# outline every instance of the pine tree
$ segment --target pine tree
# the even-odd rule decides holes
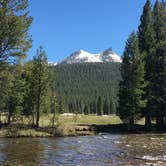
[[[144,91],[145,86],[146,88],[146,84],[144,80],[144,65],[142,56],[139,51],[138,42],[137,36],[133,33],[132,33],[126,43],[125,51],[124,52],[123,57],[123,61],[121,67],[122,81],[120,82],[119,99],[119,104],[118,111],[119,115],[123,122],[129,124],[131,128],[132,125],[133,127],[134,122],[140,118],[142,113],[142,109],[146,106],[146,100],[143,99]]]
[[[43,51],[43,47],[42,49],[41,45],[37,51],[37,52],[36,56],[34,56],[32,72],[32,76],[31,81],[32,85],[31,85],[34,92],[31,92],[35,95],[35,99],[36,117],[36,127],[40,126],[39,125],[39,121],[40,117],[41,109],[42,104],[45,102],[44,99],[46,94],[47,94],[49,82],[49,75],[47,59],[45,51]]]
[[[107,97],[105,97],[103,109],[103,113],[106,115],[110,114],[109,113],[109,102]]]
[[[6,106],[8,111],[8,124],[12,123],[11,122],[11,117],[13,121],[16,121],[22,115],[23,111],[23,106],[25,91],[25,79],[22,74],[22,66],[18,63],[19,64],[10,67],[10,72],[7,74],[10,74],[6,77],[10,78],[9,81],[9,87],[7,88],[10,88],[7,98],[6,102],[7,102]]]
[[[93,114],[97,114],[97,101],[95,99],[92,104],[93,104]]]
[[[31,42],[32,42],[31,38],[28,34],[28,30],[30,25],[32,21],[32,18],[28,16],[28,12],[27,10],[28,4],[28,0],[13,0],[15,1],[9,0],[1,0],[0,3],[0,52],[0,64],[5,61],[13,60],[14,57],[24,57],[26,53],[31,46]]]
[[[5,70],[1,71],[0,72],[0,100],[1,98],[0,103],[0,111],[3,112],[5,110],[6,106],[6,101],[8,97],[8,94],[10,90],[9,84],[10,86],[10,72],[8,67],[5,67]]]
[[[111,99],[110,102],[110,114],[118,114],[118,110],[116,108],[115,103],[115,99]]]
[[[24,67],[25,81],[26,79],[25,84],[25,88],[24,105],[24,115],[28,116],[32,116],[32,125],[35,125],[35,109],[36,93],[35,95],[36,91],[36,85],[35,87],[36,83],[35,84],[34,79],[32,79],[33,73],[32,73],[34,65],[33,61],[28,61],[28,62],[24,64]]]
[[[166,124],[165,120],[166,112],[165,110],[166,106],[166,82],[166,6],[164,1],[160,2],[157,0],[154,6],[153,13],[153,24],[155,35],[155,42],[156,40],[155,47],[155,56],[154,60],[155,64],[155,78],[154,76],[155,83],[154,94],[156,117],[157,121],[157,125],[161,130],[164,126],[164,122],[166,126]]]
[[[84,114],[87,115],[89,114],[89,107],[87,103],[86,102],[84,109]]]
[[[99,96],[97,103],[97,115],[100,115],[98,116],[103,115],[103,100],[102,96]]]
[[[141,22],[138,28],[139,47],[141,52],[146,52],[146,56],[148,56],[151,52],[151,48],[153,48],[154,44],[154,34],[152,20],[152,16],[151,5],[150,0],[147,0],[145,5],[143,9],[143,13],[140,20]]]
[[[61,114],[65,112],[64,108],[64,104],[62,100],[59,100],[58,105],[58,113]]]
[[[143,13],[140,20],[141,21],[140,25],[138,29],[139,47],[141,52],[144,56],[145,66],[145,78],[148,84],[148,85],[146,88],[146,93],[145,97],[147,100],[147,105],[145,111],[145,124],[147,129],[150,129],[151,127],[151,118],[152,110],[154,110],[153,106],[154,104],[153,98],[154,94],[153,87],[154,89],[154,56],[155,44],[154,31],[153,27],[152,16],[151,5],[150,0],[147,0],[143,10]]]

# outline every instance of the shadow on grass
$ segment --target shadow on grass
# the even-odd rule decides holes
[[[157,129],[155,125],[152,126],[151,129],[146,129],[144,125],[141,125],[137,124],[131,127],[127,126],[129,125],[123,124],[115,124],[101,125],[91,124],[93,125],[88,125],[90,130],[95,132],[96,134],[104,132],[115,134],[135,134],[152,133],[166,133],[166,129],[161,129],[163,130]],[[85,126],[87,126],[86,124]]]

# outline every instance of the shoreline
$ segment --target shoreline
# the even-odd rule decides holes
[[[27,137],[31,138],[38,137],[44,138],[45,137],[67,137],[76,136],[74,137],[81,136],[96,135],[100,133],[120,134],[166,134],[166,130],[158,130],[154,127],[153,126],[151,130],[146,130],[144,126],[140,125],[137,125],[133,126],[133,128],[129,130],[126,125],[122,124],[110,125],[97,125],[94,124],[90,125],[76,125],[66,126],[68,127],[61,126],[53,128],[49,127],[45,128],[35,128],[31,126],[9,126],[1,127],[0,132],[0,138],[21,138]]]

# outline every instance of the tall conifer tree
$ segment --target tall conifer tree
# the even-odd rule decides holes
[[[27,10],[28,4],[28,0],[1,0],[0,3],[0,52],[0,64],[5,61],[8,61],[12,59],[12,61],[14,57],[24,57],[26,53],[31,46],[31,42],[32,42],[31,38],[28,33],[28,30],[30,25],[32,21],[32,18],[28,16],[29,12]]]
[[[146,83],[144,79],[144,72],[145,74],[144,67],[143,58],[139,51],[138,40],[137,36],[133,33],[132,33],[126,43],[125,51],[124,52],[123,57],[123,61],[121,67],[122,81],[120,82],[119,99],[119,105],[118,112],[120,117],[123,121],[131,126],[134,124],[134,121],[139,119],[142,115],[142,110],[146,105],[146,100],[143,99],[143,95],[145,94],[144,90],[146,86]]]
[[[48,90],[49,80],[49,73],[47,59],[46,54],[42,47],[39,47],[39,48],[35,57],[34,56],[32,72],[32,77],[31,82],[33,87],[34,86],[32,89],[34,90],[33,94],[35,95],[35,99],[36,117],[36,127],[40,126],[39,125],[39,122],[41,110],[41,107],[44,102],[44,98]]]
[[[166,111],[165,112],[166,104],[166,6],[164,1],[160,2],[157,0],[154,6],[153,13],[153,24],[155,35],[155,42],[156,40],[155,47],[155,88],[153,89],[155,94],[154,96],[155,102],[157,125],[158,127],[162,129],[164,126],[165,121]]]
[[[99,96],[97,103],[97,115],[103,115],[103,100],[102,96]]]
[[[152,90],[154,85],[153,81],[154,79],[154,71],[153,73],[154,68],[154,64],[153,60],[155,43],[154,33],[152,20],[152,16],[151,5],[150,0],[147,0],[145,5],[143,9],[143,13],[140,20],[141,22],[138,28],[139,47],[141,52],[144,56],[145,66],[145,78],[148,83],[148,85],[146,89],[146,94],[145,96],[147,100],[147,106],[145,110],[145,124],[148,130],[149,129],[151,128],[151,119],[153,107],[153,102],[154,104],[153,97],[154,95]]]

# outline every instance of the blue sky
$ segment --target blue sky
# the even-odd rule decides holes
[[[129,35],[133,30],[137,30],[141,13],[146,0],[30,0],[29,11],[30,9],[30,14],[34,19],[29,32],[32,36],[33,40],[33,46],[28,54],[28,59],[31,59],[35,54],[36,50],[39,45],[42,45],[47,53],[49,61],[57,61],[61,60],[67,56],[71,53],[77,50],[82,49],[92,53],[96,53],[101,52],[110,47],[114,50],[117,54],[122,55],[125,46],[125,42]],[[154,3],[154,0],[151,1]]]

